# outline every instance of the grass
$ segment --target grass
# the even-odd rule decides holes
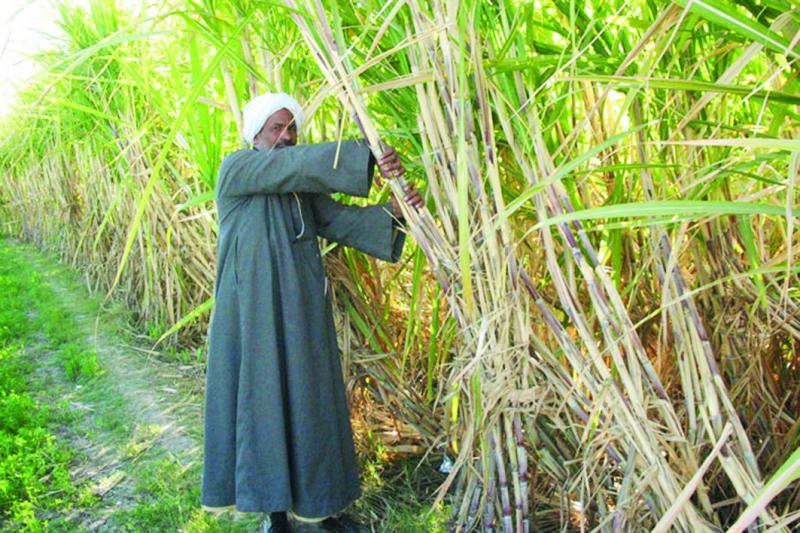
[[[40,518],[46,509],[68,510],[77,500],[77,491],[70,481],[68,465],[71,458],[69,450],[56,441],[55,437],[45,428],[39,426],[49,422],[40,412],[34,403],[25,405],[26,422],[15,428],[4,428],[0,436],[0,450],[4,459],[0,463],[0,483],[2,490],[0,505],[3,527],[28,531],[44,531],[49,524],[48,520]],[[17,406],[9,406],[5,401],[2,407],[4,413]]]
[[[90,492],[94,479],[71,479],[70,469],[92,459],[72,447],[72,436],[79,432],[101,449],[105,447],[118,448],[124,461],[116,471],[134,479],[148,480],[149,485],[136,486],[134,490],[135,506],[110,518],[117,530],[132,531],[173,529],[190,521],[190,513],[196,514],[194,531],[230,531],[225,520],[199,516],[199,470],[177,472],[160,450],[152,451],[153,430],[133,427],[125,398],[104,373],[94,349],[89,347],[84,327],[61,300],[64,296],[55,292],[45,277],[54,277],[76,291],[75,280],[60,267],[53,267],[30,250],[0,240],[0,392],[0,524],[5,528],[27,531],[61,529],[78,530],[81,517],[99,510],[101,501]],[[88,298],[77,306],[88,317],[99,309],[99,301]],[[63,381],[50,377],[44,369],[52,365],[63,374]],[[68,408],[71,402],[92,407],[90,416],[83,411]]]
[[[390,532],[418,532],[423,531],[435,533],[447,531],[447,521],[449,514],[446,504],[434,503],[436,490],[445,477],[437,471],[437,466],[431,458],[411,456],[402,456],[387,460],[385,457],[371,461],[362,462],[365,466],[362,484],[363,496],[354,506],[353,512],[366,524],[380,524],[379,530]]]
[[[41,517],[49,510],[58,509],[63,512],[86,501],[86,493],[74,485],[70,477],[70,464],[75,454],[57,435],[57,427],[68,419],[65,408],[48,405],[37,398],[41,392],[32,386],[36,354],[26,349],[27,342],[35,346],[34,334],[43,325],[54,332],[67,324],[50,316],[38,316],[37,301],[43,292],[37,275],[15,257],[5,244],[0,244],[0,524],[5,528],[29,531],[45,531],[50,525],[48,520]],[[76,377],[91,379],[93,371],[88,369],[84,371],[79,370]]]
[[[258,517],[231,517],[223,515],[219,518],[212,514],[204,511],[198,505],[200,494],[200,487],[198,482],[200,475],[200,465],[196,463],[188,468],[172,458],[161,456],[152,458],[142,457],[141,464],[134,473],[139,481],[135,487],[136,505],[130,508],[114,514],[111,520],[114,529],[120,531],[140,531],[144,528],[160,531],[215,532],[234,531],[239,532],[252,531],[259,521]]]

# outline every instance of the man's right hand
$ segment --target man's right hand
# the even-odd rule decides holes
[[[406,183],[404,190],[404,201],[414,209],[419,210],[423,208],[425,204],[425,202],[420,193],[410,184]],[[405,220],[400,206],[400,202],[396,196],[392,194],[391,201],[394,216],[401,220]]]

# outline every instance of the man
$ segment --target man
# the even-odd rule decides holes
[[[244,136],[255,148],[231,153],[221,164],[216,190],[219,225],[216,278],[216,302],[210,330],[205,415],[205,448],[202,505],[213,508],[235,506],[239,511],[270,513],[272,531],[291,531],[285,512],[290,512],[302,523],[316,523],[296,529],[347,531],[346,520],[334,517],[361,494],[331,306],[331,291],[321,262],[318,235],[388,261],[398,260],[405,240],[395,221],[401,215],[396,198],[390,204],[366,207],[344,206],[328,197],[334,192],[367,197],[375,162],[366,144],[356,141],[295,146],[303,118],[301,106],[284,93],[259,96],[244,107]],[[401,176],[405,171],[396,152],[389,148],[377,162],[384,176]],[[417,209],[424,204],[418,192],[409,187],[404,200]]]

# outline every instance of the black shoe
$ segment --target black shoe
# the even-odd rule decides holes
[[[292,532],[286,512],[274,512],[269,514],[269,525],[267,528],[265,520],[265,533],[290,533]]]
[[[329,531],[339,533],[360,533],[363,526],[348,514],[343,513],[337,516],[327,518],[319,524],[321,531]]]

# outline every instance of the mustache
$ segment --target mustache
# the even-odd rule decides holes
[[[282,142],[276,143],[273,147],[274,149],[278,149],[287,147],[294,146],[296,143],[288,141],[280,141]]]

